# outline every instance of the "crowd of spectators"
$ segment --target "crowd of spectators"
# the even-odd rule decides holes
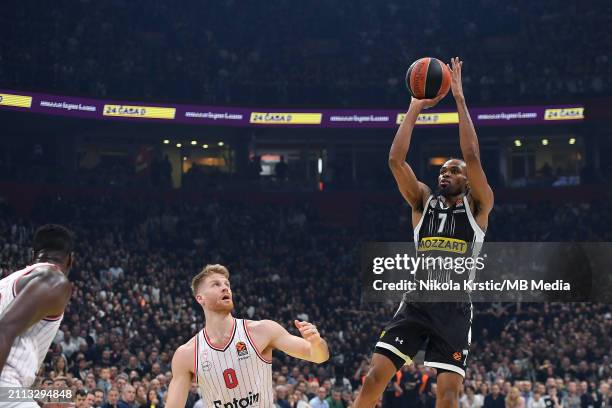
[[[435,56],[446,61],[459,54],[464,60],[464,88],[471,101],[482,103],[509,103],[582,100],[585,96],[610,94],[612,65],[604,44],[612,42],[609,26],[612,16],[606,0],[592,0],[587,9],[576,3],[561,4],[554,0],[501,4],[488,0],[468,0],[460,2],[433,1],[421,6],[396,0],[378,2],[355,0],[349,7],[338,1],[319,1],[300,4],[287,0],[276,2],[274,7],[264,7],[258,2],[228,0],[184,3],[181,7],[159,0],[112,1],[100,2],[85,0],[70,2],[58,1],[47,13],[40,13],[35,3],[15,2],[6,6],[0,18],[0,85],[7,88],[40,90],[98,97],[186,101],[219,104],[373,106],[406,104],[407,92],[403,83],[406,70],[412,61],[424,56]]]
[[[323,365],[309,364],[274,352],[273,365],[276,407],[349,407],[366,372],[372,347],[396,304],[362,304],[358,262],[360,242],[380,240],[411,240],[408,208],[391,205],[364,207],[357,226],[338,226],[322,219],[310,201],[292,207],[215,199],[189,203],[148,199],[126,199],[110,195],[69,200],[59,197],[42,198],[27,219],[18,219],[7,204],[0,205],[0,278],[21,267],[29,261],[28,245],[35,227],[44,222],[64,223],[74,230],[78,241],[76,266],[71,274],[75,289],[61,326],[38,377],[43,385],[67,386],[76,391],[77,406],[118,408],[163,407],[171,375],[170,364],[174,350],[204,326],[202,313],[190,294],[190,279],[207,263],[223,263],[230,269],[237,316],[253,319],[272,318],[290,330],[294,318],[313,321],[330,344],[332,359]],[[602,408],[610,405],[612,312],[608,304],[593,303],[551,304],[475,303],[472,344],[460,408],[529,407]],[[610,200],[579,205],[497,205],[492,213],[488,239],[496,241],[610,240]],[[382,407],[435,407],[436,371],[419,364],[403,368],[389,384]],[[187,407],[201,406],[195,385],[190,390]]]

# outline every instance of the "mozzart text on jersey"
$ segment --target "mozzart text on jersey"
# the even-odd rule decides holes
[[[422,280],[414,281],[405,279],[395,282],[385,282],[382,280],[374,280],[372,284],[374,290],[379,291],[413,291],[417,290],[426,291],[508,291],[516,290],[549,291],[571,291],[571,284],[560,279],[552,282],[541,280],[506,280],[498,281],[490,280],[481,282],[467,281],[456,282],[452,280],[442,282],[435,280]]]

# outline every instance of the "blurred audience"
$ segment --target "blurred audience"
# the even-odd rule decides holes
[[[611,33],[607,28],[611,13],[606,0],[591,0],[587,9],[575,3],[563,4],[550,0],[534,2],[500,4],[487,0],[470,0],[454,3],[434,1],[422,7],[396,0],[378,2],[355,0],[349,8],[338,2],[309,4],[282,0],[272,9],[254,1],[240,2],[229,0],[191,4],[182,8],[163,1],[112,1],[59,2],[47,13],[39,13],[36,3],[14,1],[3,9],[0,42],[0,83],[7,88],[44,90],[68,94],[118,98],[192,101],[215,104],[271,104],[356,106],[405,104],[404,72],[413,61],[424,56],[434,56],[447,61],[458,54],[465,60],[464,89],[473,102],[490,103],[573,100],[610,93],[612,67],[609,54],[603,44],[612,43]]]
[[[332,349],[332,360],[319,366],[297,361],[278,352],[273,355],[273,373],[276,407],[349,407],[365,376],[373,344],[396,304],[362,304],[357,260],[360,244],[365,241],[410,239],[407,207],[392,205],[364,206],[357,225],[342,227],[321,219],[309,200],[292,207],[215,199],[197,203],[104,195],[70,200],[53,197],[40,200],[27,219],[19,219],[7,204],[0,205],[0,278],[29,262],[29,244],[34,227],[44,222],[64,223],[74,230],[78,238],[77,264],[71,275],[75,289],[59,331],[39,375],[39,382],[80,390],[75,401],[80,406],[163,408],[171,376],[170,363],[174,350],[204,326],[202,314],[189,291],[190,278],[206,263],[222,263],[228,266],[235,295],[236,315],[252,319],[273,318],[292,331],[292,319],[304,317],[317,324]],[[460,408],[496,407],[519,408],[558,407],[602,408],[610,405],[612,314],[609,305],[590,303],[511,304],[479,303],[474,306],[473,340]],[[610,200],[585,204],[497,205],[492,214],[488,238],[493,241],[610,240]],[[408,406],[435,407],[436,370],[419,365],[405,367],[393,378],[383,407]],[[188,408],[201,404],[194,385],[188,396]]]

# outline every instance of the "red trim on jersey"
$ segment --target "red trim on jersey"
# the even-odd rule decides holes
[[[206,331],[206,326],[204,329],[204,336],[207,343],[211,348],[217,351],[221,351],[224,352],[228,347],[234,338],[236,330],[236,320],[234,317],[233,320],[232,334],[230,338],[226,344],[221,348],[218,348],[212,345],[212,343],[209,338]]]
[[[247,324],[246,320],[243,320],[243,326],[244,326],[247,337],[250,343],[255,350],[258,357],[264,362],[268,364],[272,364],[272,361],[270,360],[265,359],[259,350],[255,343],[251,338],[249,330]]]
[[[56,265],[49,263],[41,263],[37,264],[31,265],[31,269],[22,275],[15,279],[12,290],[14,298],[15,296],[16,298],[18,294],[16,291],[16,286],[19,280],[29,274],[33,271],[38,267],[44,265],[50,266],[55,268],[59,270],[59,269]]]
[[[18,294],[16,290],[16,287],[19,280],[32,272],[37,268],[40,266],[45,265],[49,266],[54,267],[59,270],[56,265],[48,263],[40,263],[40,265],[34,266],[33,264],[31,269],[15,279],[12,290],[14,298],[16,298]],[[59,320],[63,317],[63,313],[62,313],[58,315],[51,315],[47,316],[41,320],[50,322]]]
[[[196,382],[196,385],[198,382],[198,377],[197,373],[198,363],[198,342],[199,332],[195,337],[195,346],[194,365],[194,374]]]
[[[17,278],[15,279],[12,290],[14,298],[15,296],[16,298],[18,294],[16,291],[16,286],[19,280],[32,272],[35,268],[33,268],[31,269]]]

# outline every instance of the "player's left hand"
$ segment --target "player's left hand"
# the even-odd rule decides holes
[[[445,95],[440,95],[436,97],[431,99],[420,99],[420,100],[413,97],[411,99],[411,106],[415,106],[418,110],[419,112],[425,109],[428,109],[435,106],[440,100],[444,98]]]
[[[446,64],[451,71],[451,88],[453,95],[455,99],[464,97],[462,86],[462,81],[461,72],[463,61],[460,60],[459,57],[451,58],[451,64]]]
[[[314,324],[304,321],[301,322],[297,320],[293,320],[296,327],[300,332],[300,333],[304,339],[314,345],[320,343],[321,339],[320,334],[317,328]]]

